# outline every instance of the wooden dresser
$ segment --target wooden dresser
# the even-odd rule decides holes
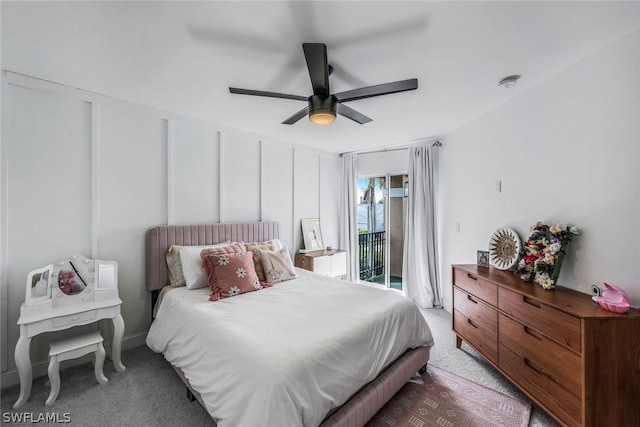
[[[616,314],[603,309],[591,300],[591,296],[563,287],[547,290],[521,279],[513,273],[474,265],[453,265],[453,327],[459,349],[463,340],[478,351],[503,374],[563,425],[574,426],[610,426],[625,427],[640,426],[640,311],[633,309],[624,314]]]

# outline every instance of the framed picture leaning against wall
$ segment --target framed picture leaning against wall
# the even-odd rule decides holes
[[[305,247],[305,251],[321,250],[325,248],[322,237],[319,218],[301,218],[301,223],[303,238]]]

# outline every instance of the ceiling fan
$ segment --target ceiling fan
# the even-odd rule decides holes
[[[307,97],[280,93],[228,87],[231,94],[238,94],[289,99],[301,101],[306,101],[308,105],[285,120],[282,124],[292,125],[308,114],[311,122],[322,125],[333,123],[337,113],[360,124],[364,124],[372,121],[372,119],[345,105],[346,102],[372,97],[417,89],[418,85],[417,79],[409,79],[377,85],[331,94],[329,87],[329,79],[332,69],[327,60],[327,49],[324,43],[303,43],[303,49],[313,89],[313,95]]]

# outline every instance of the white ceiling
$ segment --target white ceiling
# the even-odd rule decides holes
[[[206,2],[14,2],[2,1],[2,65],[5,69],[182,114],[227,127],[259,134],[262,138],[294,142],[337,153],[407,143],[421,138],[446,135],[640,26],[640,1],[612,2],[518,1],[500,2],[360,1]],[[301,46],[303,42],[327,43],[329,62],[335,69],[330,79],[332,93],[402,79],[419,78],[419,90],[351,102],[347,105],[374,119],[363,126],[341,117],[331,126],[317,126],[304,119],[292,126],[279,124],[306,104],[291,100],[234,95],[227,92],[230,86],[308,96],[312,91]],[[519,84],[511,90],[497,87],[498,80],[510,74],[522,74]]]

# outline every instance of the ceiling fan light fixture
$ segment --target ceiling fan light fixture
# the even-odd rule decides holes
[[[333,96],[323,96],[313,95],[308,98],[309,106],[309,120],[313,123],[319,125],[327,125],[332,123],[336,120],[337,99]]]
[[[319,125],[327,125],[333,123],[336,118],[336,112],[329,109],[320,109],[315,111],[310,112],[309,116],[309,120],[313,123]]]

